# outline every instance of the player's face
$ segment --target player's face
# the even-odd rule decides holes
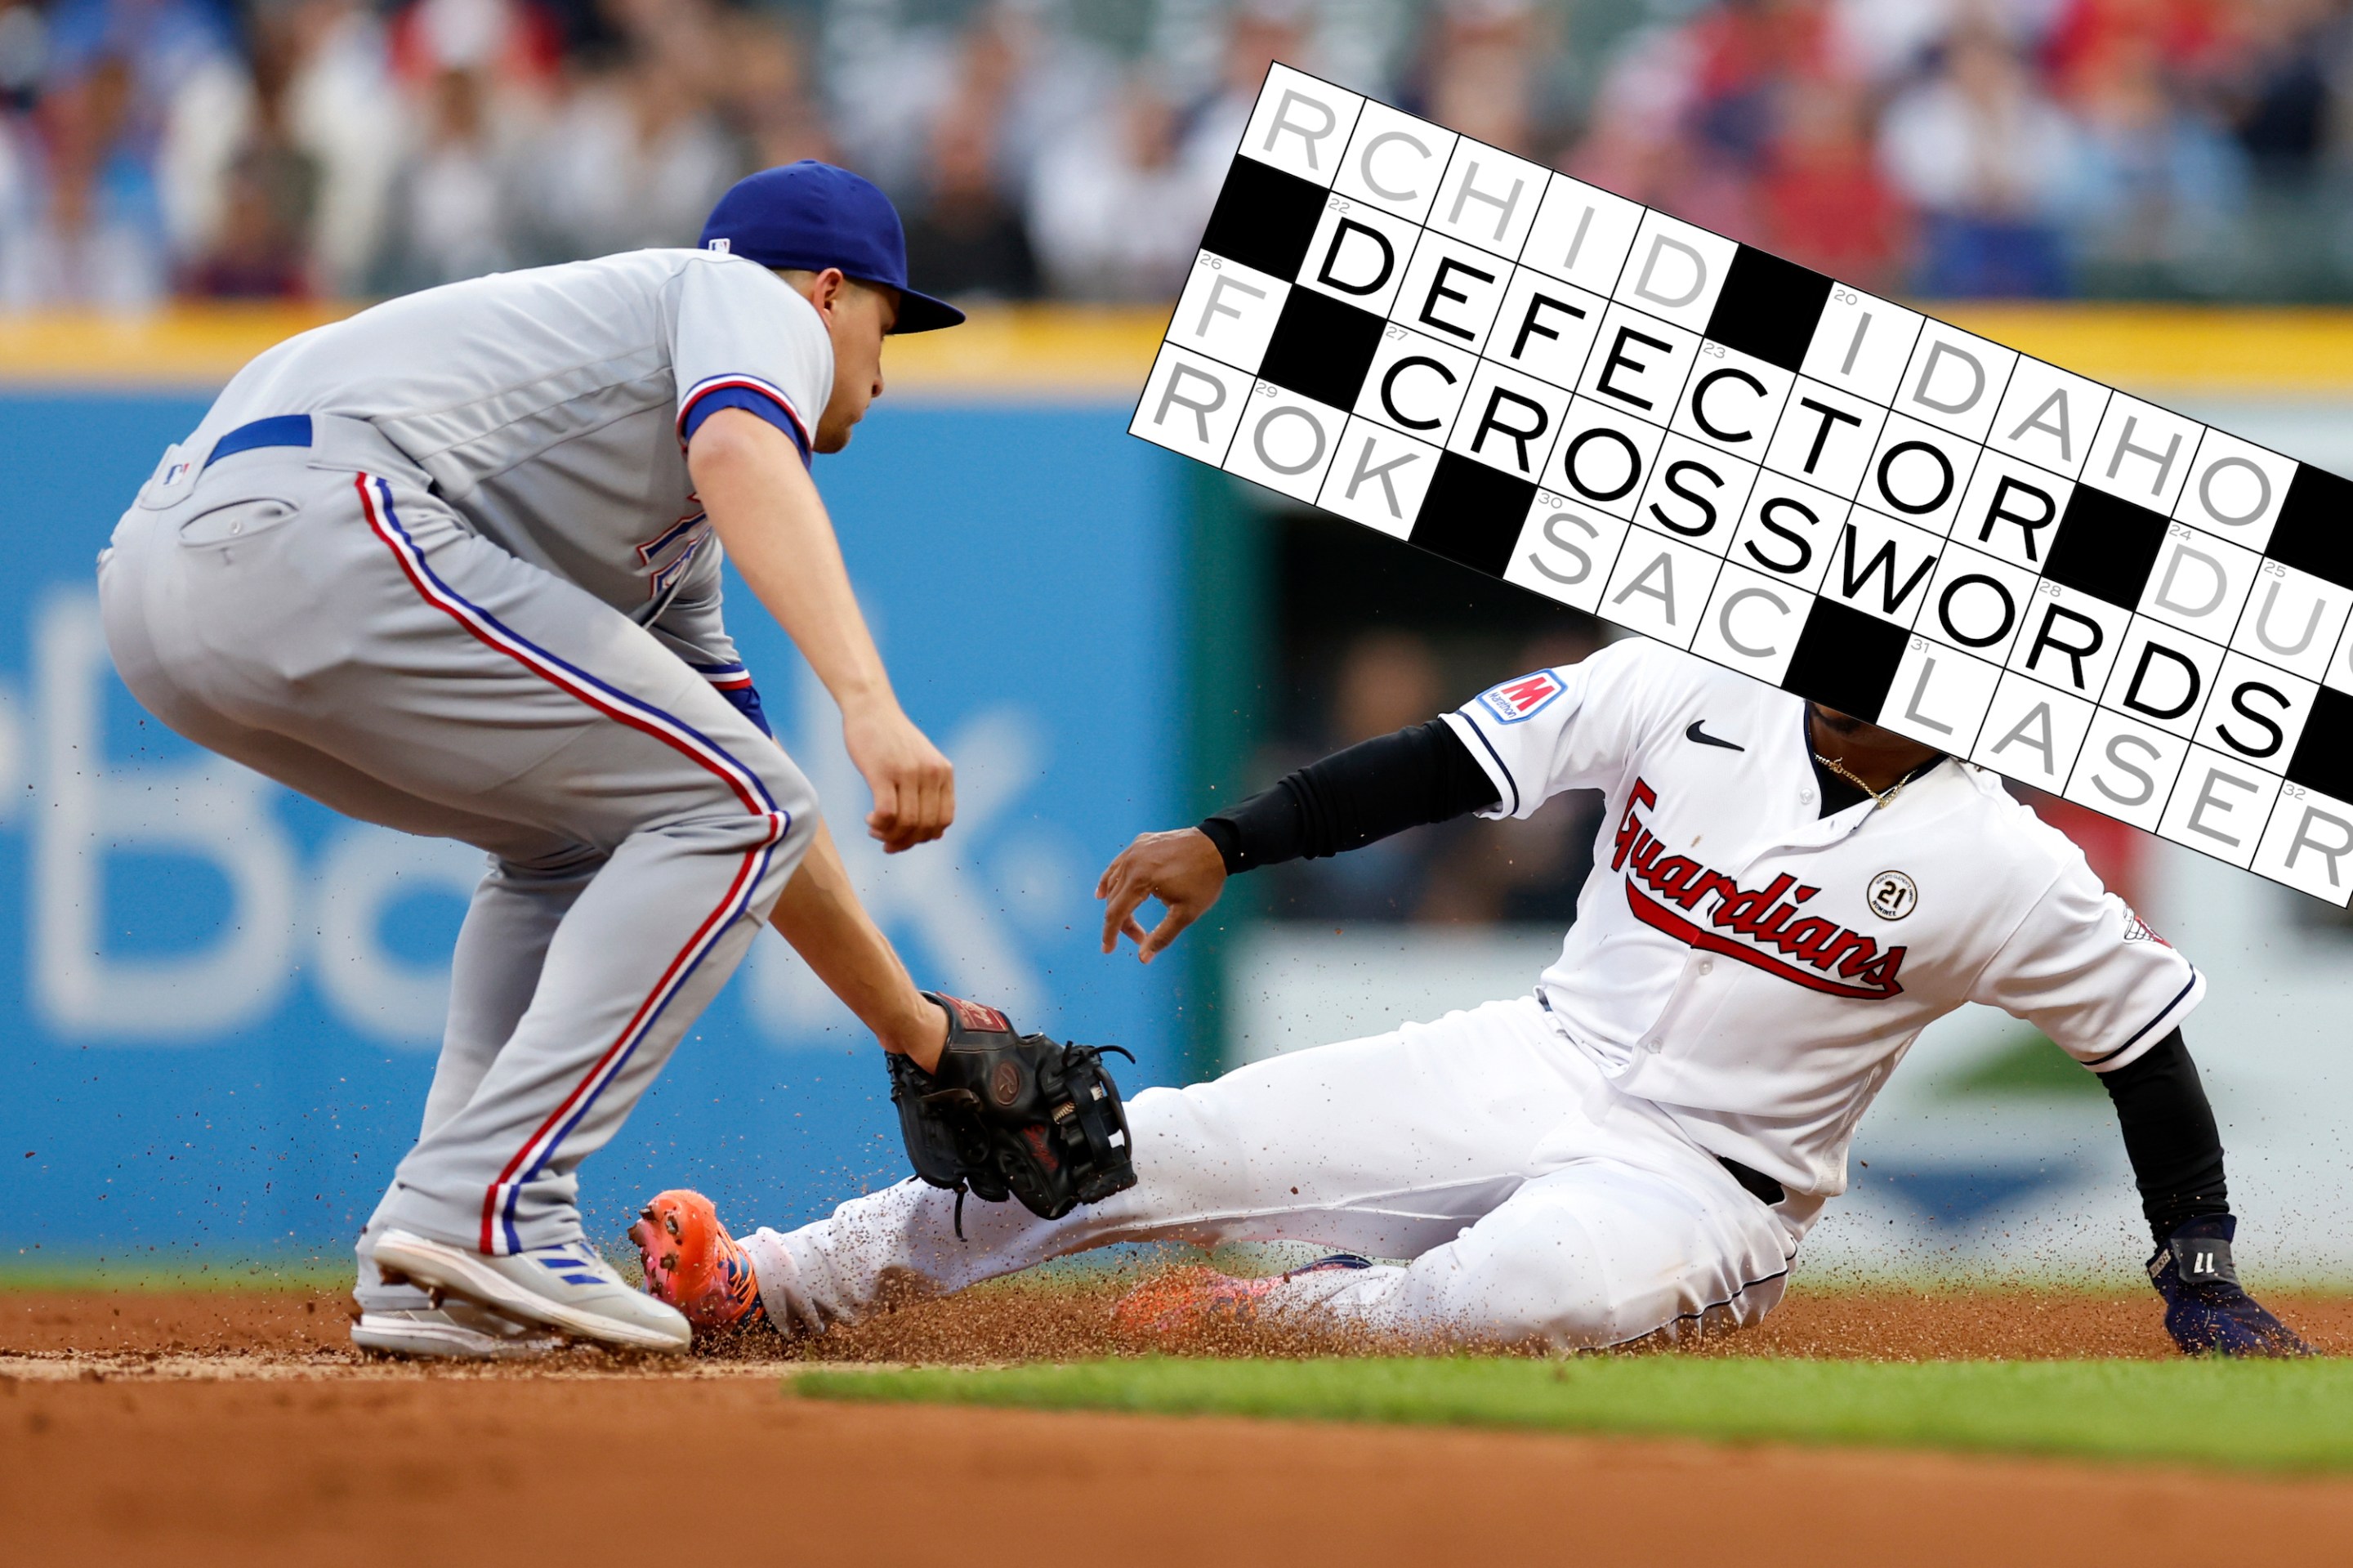
[[[1881,733],[1877,727],[1821,704],[1817,703],[1809,705],[1817,726],[1830,733],[1842,736],[1857,736],[1868,732],[1874,736]]]
[[[1813,726],[1815,745],[1834,747],[1845,762],[1863,768],[1867,775],[1874,768],[1893,768],[1897,775],[1939,754],[1936,748],[1819,703],[1807,704]]]
[[[839,452],[849,441],[852,429],[885,388],[881,361],[884,339],[895,323],[898,311],[897,291],[844,279],[828,300],[819,303],[834,347],[835,376],[831,395],[819,421],[815,445],[818,452]]]

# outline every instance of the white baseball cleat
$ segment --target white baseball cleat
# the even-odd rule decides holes
[[[690,1322],[678,1310],[628,1285],[586,1241],[502,1255],[487,1255],[395,1229],[379,1237],[373,1252],[379,1272],[487,1307],[499,1313],[618,1348],[672,1353],[687,1351],[691,1338]]]
[[[451,1298],[438,1308],[365,1310],[351,1329],[352,1342],[357,1349],[378,1354],[417,1358],[469,1359],[524,1359],[553,1353],[565,1343],[561,1336],[513,1319],[468,1301]]]

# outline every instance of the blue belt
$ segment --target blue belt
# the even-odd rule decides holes
[[[310,447],[313,441],[312,418],[307,414],[269,417],[249,422],[226,432],[215,444],[206,461],[206,468],[227,456],[251,450],[273,447]]]

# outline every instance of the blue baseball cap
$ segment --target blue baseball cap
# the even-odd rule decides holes
[[[701,248],[728,251],[770,268],[819,271],[835,267],[850,278],[891,287],[901,294],[894,333],[902,334],[951,327],[966,319],[962,310],[909,288],[906,274],[906,249],[902,224],[890,199],[870,181],[847,170],[810,159],[758,172],[736,182],[718,201],[702,228]]]

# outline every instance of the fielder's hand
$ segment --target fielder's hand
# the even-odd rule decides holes
[[[881,702],[844,711],[844,737],[850,758],[870,786],[875,807],[866,819],[871,836],[882,843],[886,853],[895,853],[941,837],[954,820],[955,808],[953,766],[893,702]]]
[[[2189,1221],[2181,1225],[2148,1262],[2151,1281],[2166,1303],[2165,1327],[2184,1353],[2276,1358],[2307,1356],[2315,1353],[2298,1336],[2245,1292],[2238,1281],[2231,1250],[2236,1218],[2228,1214]]]
[[[1141,834],[1113,860],[1100,876],[1095,896],[1107,901],[1101,950],[1112,954],[1122,932],[1136,943],[1140,960],[1148,963],[1219,899],[1228,874],[1217,846],[1197,828]],[[1158,898],[1166,908],[1165,916],[1148,934],[1134,915],[1146,898]]]

